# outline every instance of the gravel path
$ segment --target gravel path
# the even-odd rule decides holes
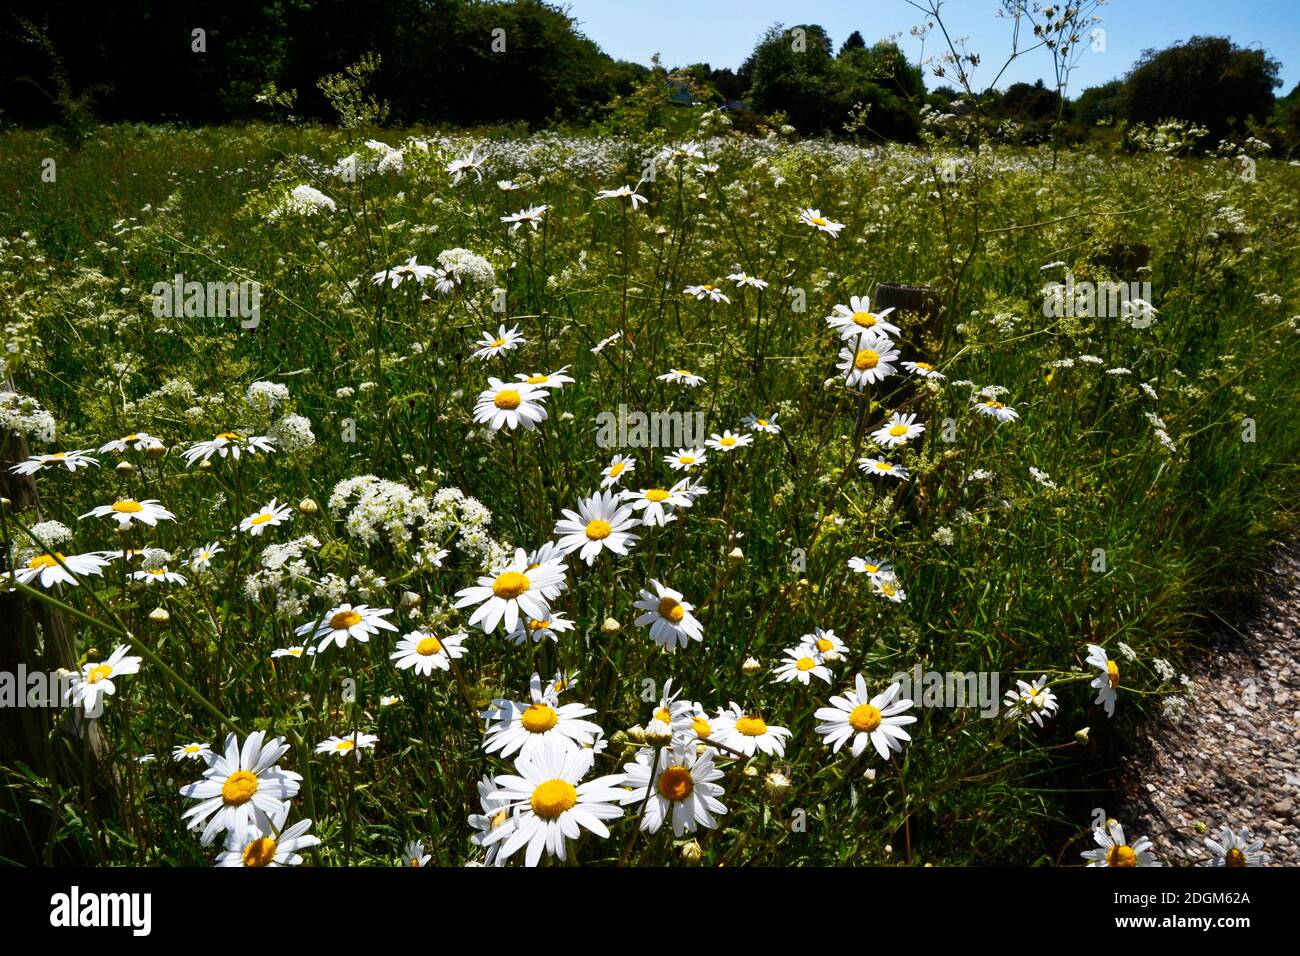
[[[1160,718],[1147,727],[1136,754],[1124,761],[1121,790],[1127,794],[1120,821],[1151,837],[1165,865],[1202,864],[1210,858],[1202,836],[1187,828],[1200,820],[1216,832],[1221,825],[1249,826],[1257,837],[1264,839],[1273,865],[1300,866],[1300,546],[1280,551],[1261,591],[1258,607],[1211,635],[1209,653],[1194,675],[1195,697],[1179,725]]]

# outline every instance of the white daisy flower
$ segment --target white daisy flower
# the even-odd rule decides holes
[[[1216,867],[1235,867],[1258,866],[1267,864],[1271,858],[1269,854],[1262,852],[1265,845],[1264,840],[1254,838],[1249,827],[1236,831],[1225,825],[1219,831],[1218,840],[1207,838],[1204,843],[1214,854],[1209,866]]]
[[[938,380],[943,380],[947,377],[936,370],[934,365],[924,362],[918,362],[906,361],[901,363],[903,368],[915,375],[924,378],[932,378]]]
[[[291,518],[293,509],[289,504],[278,504],[274,497],[265,507],[240,521],[237,530],[248,533],[252,536],[260,536],[266,528],[278,526]]]
[[[635,471],[636,459],[619,454],[614,456],[609,465],[602,472],[601,489],[608,488],[618,483],[626,475]]]
[[[321,618],[309,621],[294,630],[298,636],[309,636],[312,641],[320,640],[315,651],[322,652],[333,643],[342,650],[349,639],[368,644],[370,636],[385,630],[396,632],[397,627],[383,618],[393,611],[388,608],[378,609],[363,605],[352,606],[349,602],[339,605]]]
[[[702,448],[680,448],[664,458],[664,462],[675,470],[690,472],[694,469],[701,466],[707,462],[706,450]]]
[[[705,442],[706,446],[720,451],[729,452],[738,448],[750,446],[753,441],[753,435],[737,435],[725,429],[722,435],[715,433]]]
[[[972,408],[979,414],[994,417],[1000,422],[1014,421],[1019,419],[1018,413],[1012,408],[997,400],[990,398],[980,401],[976,401]]]
[[[836,238],[839,232],[844,228],[844,224],[831,221],[823,217],[819,209],[813,208],[807,208],[802,211],[799,217],[799,222],[829,234],[832,238]]]
[[[11,473],[19,475],[32,475],[46,467],[53,468],[62,467],[72,472],[92,466],[98,466],[98,460],[88,455],[90,449],[31,456],[25,461],[11,467]]]
[[[543,687],[539,673],[534,673],[530,681],[531,703],[527,704],[506,699],[494,699],[490,707],[481,715],[487,723],[483,747],[486,753],[499,753],[505,759],[516,753],[528,756],[556,741],[568,748],[591,744],[601,729],[598,725],[582,718],[595,713],[594,709],[579,703],[560,704],[557,696]]]
[[[156,499],[148,499],[141,501],[129,498],[119,500],[110,505],[97,506],[90,511],[79,516],[80,519],[109,516],[116,520],[121,528],[128,528],[134,521],[151,527],[156,526],[159,520],[175,520],[175,515],[167,509],[161,506]]]
[[[168,568],[164,566],[163,567],[139,570],[131,573],[130,579],[136,581],[142,581],[149,585],[166,583],[185,586],[188,582],[186,577],[178,573],[170,572]]]
[[[774,413],[767,417],[762,417],[752,414],[748,415],[742,420],[742,424],[754,431],[772,434],[776,434],[780,433],[781,429],[776,423],[777,413]]]
[[[500,222],[509,224],[510,235],[516,233],[521,225],[528,224],[533,231],[537,231],[550,207],[544,204],[527,208],[505,216],[500,217]]]
[[[1006,706],[1004,716],[1009,719],[1029,719],[1041,727],[1046,719],[1054,715],[1058,707],[1058,700],[1047,684],[1047,675],[1043,675],[1031,684],[1017,679],[1017,688],[1006,692],[1003,699]]]
[[[578,513],[568,509],[562,509],[564,518],[557,521],[553,530],[558,537],[557,544],[562,553],[567,554],[577,551],[580,558],[590,566],[603,549],[626,557],[628,546],[640,538],[629,530],[641,524],[633,515],[633,507],[618,505],[619,495],[612,491],[604,491],[579,502]]]
[[[19,582],[31,586],[35,585],[47,589],[56,584],[77,585],[80,578],[91,575],[102,576],[102,568],[112,563],[98,552],[67,556],[56,551],[52,554],[46,553],[34,555],[25,565],[14,570],[14,575]]]
[[[480,347],[471,354],[473,358],[484,360],[494,357],[504,352],[514,351],[528,342],[518,331],[518,326],[508,330],[501,324],[495,337],[490,332],[483,332],[478,344]]]
[[[850,568],[857,573],[867,574],[872,581],[879,577],[892,573],[892,566],[885,562],[878,561],[870,557],[851,557],[848,562]]]
[[[403,698],[401,695],[381,695],[379,699],[379,703],[382,708],[390,707],[402,702]]]
[[[831,670],[825,665],[823,655],[808,645],[801,645],[784,651],[786,658],[773,670],[774,682],[788,682],[797,681],[808,687],[814,675],[828,684],[832,682]]]
[[[1114,819],[1108,819],[1103,826],[1094,827],[1093,834],[1098,848],[1082,852],[1081,856],[1089,860],[1088,867],[1157,867],[1162,865],[1151,852],[1152,842],[1144,836],[1130,844],[1126,843],[1123,828]]]
[[[249,734],[241,748],[234,733],[227,735],[223,754],[209,756],[209,765],[201,780],[183,787],[179,791],[182,796],[200,801],[183,814],[192,830],[202,829],[201,844],[207,847],[223,830],[241,836],[253,827],[265,832],[272,829],[272,820],[283,811],[282,801],[297,795],[301,775],[280,768],[276,762],[290,749],[281,736],[264,745],[265,730]]]
[[[739,287],[751,287],[761,290],[767,288],[769,284],[767,281],[750,276],[743,272],[737,272],[728,275],[727,278],[735,283]]]
[[[752,757],[756,751],[779,757],[784,756],[784,742],[791,732],[786,728],[767,724],[763,717],[744,711],[736,702],[731,702],[728,708],[721,710],[713,722],[714,740],[726,747]]]
[[[315,748],[315,753],[330,754],[340,757],[351,756],[360,761],[363,751],[374,747],[378,739],[376,735],[366,734],[355,731],[347,737],[331,736],[317,744]]]
[[[157,438],[146,433],[132,433],[116,440],[108,442],[99,448],[100,453],[114,452],[123,453],[128,450],[137,451],[154,451],[164,448],[163,442]]]
[[[529,642],[536,644],[546,640],[557,642],[559,634],[573,629],[576,625],[561,614],[553,612],[546,618],[520,618],[513,629],[506,637],[516,645],[522,645]]]
[[[198,760],[207,763],[211,758],[211,748],[209,744],[197,742],[190,743],[176,746],[173,750],[172,755],[173,760],[178,762],[186,760]]]
[[[286,657],[297,658],[314,655],[316,651],[314,647],[305,647],[300,645],[283,648],[274,649],[271,654],[271,659],[277,659]]]
[[[684,290],[684,294],[699,300],[708,299],[713,302],[721,302],[730,303],[730,299],[717,287],[709,284],[687,286]]]
[[[307,833],[313,822],[309,819],[300,820],[286,829],[282,829],[289,810],[289,802],[282,803],[282,810],[272,818],[272,828],[268,833],[254,829],[241,834],[231,833],[227,835],[225,849],[218,856],[215,865],[219,867],[271,867],[298,866],[304,861],[298,851],[318,845],[321,841],[318,837]]]
[[[645,612],[635,619],[635,627],[649,627],[651,639],[658,645],[672,652],[679,647],[685,647],[693,640],[697,642],[703,642],[703,627],[693,613],[694,605],[684,601],[682,593],[663,585],[653,578],[650,582],[654,590],[642,589],[634,607]]]
[[[876,594],[885,598],[894,603],[902,603],[906,598],[906,594],[899,584],[897,577],[891,573],[883,573],[872,578],[871,583]]]
[[[191,567],[195,572],[210,570],[210,562],[213,557],[224,550],[219,543],[212,542],[201,548],[197,548],[192,552]]]
[[[210,441],[198,442],[181,453],[188,466],[194,465],[199,460],[208,460],[215,454],[223,458],[229,456],[238,460],[243,452],[253,456],[259,453],[272,453],[275,449],[273,439],[267,436],[246,436],[233,432],[223,432]]]
[[[607,189],[598,191],[595,197],[596,200],[627,198],[631,203],[633,210],[649,201],[638,193],[631,186],[625,185],[611,190]]]
[[[674,746],[657,749],[645,748],[639,750],[633,762],[624,765],[624,786],[633,788],[621,798],[624,805],[631,805],[641,817],[640,830],[656,834],[669,820],[675,837],[694,832],[700,827],[716,829],[718,825],[715,815],[726,814],[727,808],[718,798],[725,793],[717,781],[722,779],[724,773],[714,765],[714,751],[706,747],[702,752],[694,746]]]
[[[690,387],[696,387],[705,382],[707,380],[689,370],[678,369],[674,368],[668,372],[656,377],[660,381],[679,383]]]
[[[832,697],[828,707],[818,709],[814,716],[822,721],[815,729],[836,754],[851,739],[851,752],[854,757],[859,757],[870,743],[883,760],[889,760],[891,753],[902,751],[902,742],[912,739],[902,726],[916,722],[917,717],[902,713],[914,705],[911,699],[898,699],[902,685],[896,681],[880,695],[870,696],[863,675],[857,674],[854,691]]]
[[[470,154],[466,157],[458,158],[453,160],[446,165],[445,171],[452,175],[452,185],[458,185],[466,174],[472,172],[478,182],[482,182],[482,166],[486,158],[477,155],[476,149],[472,149]]]
[[[1090,682],[1090,686],[1098,690],[1098,695],[1094,703],[1102,704],[1108,717],[1113,717],[1117,698],[1117,691],[1120,685],[1120,672],[1117,664],[1108,658],[1105,650],[1097,644],[1088,644],[1087,648],[1089,652],[1085,662],[1099,669],[1102,673]]]
[[[525,865],[536,866],[544,852],[561,860],[565,860],[567,839],[578,837],[580,828],[588,830],[603,839],[610,835],[604,821],[620,817],[624,813],[619,804],[625,794],[622,775],[616,774],[581,782],[592,767],[595,753],[586,749],[568,749],[555,743],[536,748],[532,754],[520,756],[515,762],[515,774],[498,775],[495,780],[498,789],[493,798],[502,800],[509,806],[513,826],[509,829],[498,827],[484,837],[484,845],[501,843],[498,860],[504,861],[526,846]]]
[[[893,413],[887,422],[871,434],[873,441],[883,448],[893,448],[903,444],[920,435],[925,431],[925,426],[916,422],[917,415]]]
[[[563,587],[565,572],[563,564],[556,560],[541,561],[531,566],[525,551],[517,549],[511,561],[488,576],[479,576],[477,585],[457,591],[457,609],[477,605],[468,623],[472,626],[478,624],[485,633],[492,633],[503,620],[507,632],[513,631],[521,615],[528,618],[545,619],[550,615],[548,602],[558,595]]]
[[[887,321],[887,317],[895,310],[891,307],[878,312],[871,312],[869,297],[851,296],[849,305],[838,304],[834,306],[832,314],[825,317],[826,323],[844,339],[854,338],[866,332],[897,336],[901,333],[897,326]]]
[[[65,701],[75,706],[82,705],[87,713],[98,712],[102,706],[102,697],[114,695],[116,688],[113,677],[138,673],[142,658],[127,655],[128,646],[119,644],[107,659],[96,663],[90,662],[83,664],[80,676],[75,678],[65,694]]]
[[[496,378],[489,377],[489,388],[479,394],[474,411],[474,422],[488,424],[495,430],[500,430],[504,425],[513,430],[522,424],[525,430],[533,431],[537,424],[547,419],[548,415],[543,403],[547,396],[546,390],[520,383],[508,384]]]
[[[440,638],[418,630],[410,633],[399,641],[394,652],[389,655],[399,669],[414,669],[416,673],[425,676],[431,675],[435,669],[450,670],[450,660],[460,658],[466,652],[463,643],[468,635],[462,631]]]
[[[548,389],[562,389],[565,384],[571,384],[575,382],[574,378],[566,374],[570,367],[566,365],[556,372],[545,374],[540,373],[529,375],[521,373],[516,375],[516,380],[523,384],[529,385],[535,388]]]
[[[881,476],[891,476],[903,480],[907,480],[909,475],[907,469],[900,465],[887,460],[870,457],[865,457],[857,462],[860,469],[866,473]]]
[[[900,353],[896,350],[892,341],[881,334],[867,333],[858,338],[853,348],[845,347],[840,350],[838,369],[846,375],[846,383],[851,389],[882,381],[896,372],[892,363],[898,359]]]
[[[467,822],[475,832],[471,837],[471,842],[485,849],[484,866],[500,866],[505,862],[499,855],[502,844],[500,836],[492,838],[498,830],[511,831],[515,825],[509,809],[509,798],[499,791],[490,775],[485,774],[477,784],[481,813],[469,814]]]
[[[431,859],[431,855],[426,852],[425,847],[422,841],[415,840],[407,842],[403,852],[403,866],[415,868],[427,866]]]
[[[622,498],[631,503],[642,523],[647,527],[663,526],[674,519],[674,511],[678,508],[690,508],[693,503],[692,497],[686,492],[687,480],[683,479],[668,489],[660,488],[651,488],[638,491],[626,490],[622,492]]]

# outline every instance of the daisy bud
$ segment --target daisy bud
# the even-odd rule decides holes
[[[198,463],[198,468],[201,470],[211,470],[212,466],[212,462],[208,459],[204,459]]]
[[[750,657],[743,662],[741,670],[744,675],[752,677],[758,675],[762,670],[762,665],[757,659]]]
[[[1204,821],[1198,820],[1191,825],[1197,834],[1203,835],[1208,832],[1208,826]]]
[[[1076,742],[1082,745],[1086,745],[1089,741],[1089,737],[1090,727],[1085,727],[1075,732],[1075,738]]]
[[[0,497],[0,507],[7,508],[12,504],[11,500],[6,497]]]
[[[160,606],[151,611],[148,617],[151,622],[159,625],[166,624],[170,619],[170,614],[166,609]]]
[[[876,770],[873,768],[869,768],[864,772],[863,777],[869,782],[874,782],[876,778]]]
[[[783,800],[790,790],[791,782],[787,776],[774,770],[765,777],[764,788],[769,799],[775,802]]]
[[[837,664],[843,661],[843,657],[836,651],[832,650],[826,652],[823,656],[824,662],[828,664]]]
[[[646,733],[644,728],[640,725],[635,725],[627,730],[627,735],[633,742],[642,744],[646,742]]]
[[[692,840],[682,846],[680,853],[682,862],[688,865],[694,865],[699,863],[702,857],[702,848],[698,841]]]
[[[629,738],[627,733],[621,730],[614,732],[611,738],[611,743],[616,746],[620,746],[624,745],[628,742]]]
[[[135,469],[131,462],[124,460],[115,465],[115,470],[120,473],[132,473]]]
[[[401,607],[405,609],[418,608],[422,603],[422,597],[417,593],[410,591],[404,591],[401,597]]]
[[[298,505],[298,509],[301,513],[310,515],[318,512],[319,507],[316,501],[311,498],[303,498]]]
[[[651,722],[650,726],[644,730],[643,736],[646,743],[653,746],[661,746],[671,742],[672,738],[671,728],[660,720],[656,720]]]
[[[884,855],[888,856],[892,855],[893,850],[891,845],[885,845],[884,850]]]
[[[727,557],[728,561],[734,564],[738,564],[743,563],[745,559],[743,551],[740,547],[735,547],[728,553]]]
[[[754,777],[758,775],[758,768],[752,764],[746,764],[742,772],[743,775],[749,777]]]
[[[86,651],[86,661],[91,662],[98,661],[101,656],[101,652],[98,647],[92,646]]]
[[[612,617],[607,617],[604,621],[601,626],[602,633],[611,635],[618,633],[621,629],[621,623],[616,619]]]

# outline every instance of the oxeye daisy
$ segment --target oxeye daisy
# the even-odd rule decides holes
[[[898,579],[891,573],[885,573],[871,579],[871,583],[876,594],[889,600],[894,603],[902,603],[906,598],[906,593],[899,584]]]
[[[547,640],[554,642],[558,641],[558,634],[572,630],[576,626],[574,622],[567,619],[561,614],[553,612],[544,618],[519,618],[515,627],[506,637],[518,646],[530,642],[535,644]]]
[[[851,389],[882,381],[896,372],[892,363],[898,359],[900,353],[896,350],[892,341],[883,335],[867,333],[859,337],[852,348],[844,346],[839,353],[840,362],[836,367],[846,375],[846,383]]]
[[[33,555],[24,565],[14,569],[14,575],[19,582],[31,586],[34,581],[36,586],[47,589],[56,584],[76,586],[81,578],[91,575],[102,576],[102,568],[112,563],[98,552],[67,556],[56,552]]]
[[[1089,860],[1088,867],[1158,867],[1162,865],[1151,852],[1152,844],[1144,835],[1130,845],[1126,841],[1123,829],[1117,821],[1108,819],[1103,826],[1096,826],[1092,832],[1098,848],[1082,852],[1081,856]]]
[[[626,185],[613,189],[599,190],[594,198],[598,200],[625,198],[629,200],[634,211],[640,205],[649,202],[646,198],[635,191],[633,187]]]
[[[735,283],[739,287],[752,287],[761,290],[767,288],[769,284],[767,281],[750,276],[743,272],[737,272],[728,275],[727,278]]]
[[[371,280],[374,285],[382,285],[387,284],[392,288],[397,289],[405,279],[414,279],[418,284],[422,284],[436,273],[436,267],[418,264],[416,256],[412,256],[405,263],[393,266],[373,274]]]
[[[678,705],[677,700],[682,690],[673,691],[673,679],[669,678],[664,683],[662,695],[652,711],[648,728],[659,728],[665,733],[673,733],[679,730],[689,730],[689,720],[683,725],[678,719],[677,712],[684,712],[690,708],[686,701]]]
[[[1058,701],[1051,689],[1047,687],[1047,676],[1043,675],[1031,684],[1017,679],[1017,688],[1006,692],[1003,699],[1006,706],[1004,716],[1009,719],[1029,719],[1039,726],[1043,725],[1045,719],[1054,715],[1058,706]]]
[[[529,224],[534,232],[538,229],[549,208],[549,205],[539,205],[518,211],[512,214],[500,217],[500,222],[509,224],[509,232],[513,234],[518,231],[519,227],[524,224]]]
[[[1019,419],[1019,415],[1014,409],[995,399],[989,398],[982,400],[977,400],[972,408],[979,414],[994,417],[1000,422],[1014,421]]]
[[[473,353],[472,357],[482,360],[496,356],[502,353],[515,350],[528,342],[519,332],[517,326],[507,331],[503,323],[495,336],[485,331],[477,344],[481,346]]]
[[[295,633],[300,636],[310,635],[313,641],[320,639],[315,651],[322,652],[333,643],[342,650],[349,639],[367,644],[371,635],[378,634],[380,630],[398,631],[396,626],[383,618],[393,611],[387,608],[378,609],[363,605],[352,606],[349,602],[336,607],[323,617],[308,622],[296,628]]]
[[[167,567],[163,567],[144,569],[133,572],[129,575],[132,580],[144,582],[149,585],[166,583],[170,584],[185,585],[189,582],[182,574],[169,571]]]
[[[674,469],[689,472],[707,462],[706,450],[702,448],[680,448],[664,458],[665,463]]]
[[[317,652],[314,647],[294,646],[274,649],[270,655],[272,659],[277,659],[287,657],[296,658],[300,658],[306,655],[313,655]]]
[[[902,741],[910,741],[910,735],[901,727],[915,722],[917,718],[903,713],[914,705],[911,699],[899,699],[902,684],[895,682],[881,694],[870,696],[863,675],[857,674],[854,691],[832,697],[828,707],[818,709],[814,714],[821,722],[815,729],[836,754],[851,739],[851,752],[854,757],[859,757],[870,743],[883,760],[889,760],[891,753],[902,751]]]
[[[627,490],[622,493],[623,499],[630,502],[643,524],[647,526],[662,526],[673,520],[675,509],[692,507],[693,499],[686,491],[687,480],[683,479],[669,488],[655,488],[643,489],[638,492]]]
[[[537,373],[529,375],[521,373],[516,375],[516,380],[535,388],[550,389],[562,389],[564,385],[574,383],[576,379],[566,374],[570,366],[566,365],[557,371],[546,374]]]
[[[340,757],[353,756],[357,761],[361,759],[363,750],[373,748],[378,740],[378,736],[355,731],[345,737],[331,736],[317,744],[315,748],[315,753],[328,754]]]
[[[534,673],[530,681],[531,703],[527,704],[506,699],[495,699],[482,716],[487,723],[483,746],[486,753],[499,753],[503,757],[509,757],[517,752],[527,756],[551,743],[557,742],[565,747],[591,744],[601,729],[598,725],[582,718],[595,713],[594,709],[579,703],[560,704],[557,696],[543,687],[539,673]]]
[[[713,302],[721,302],[730,303],[730,299],[716,286],[709,284],[687,286],[684,290],[684,294],[699,300],[708,299]]]
[[[846,646],[843,640],[835,634],[833,630],[816,627],[813,632],[802,635],[799,647],[809,648],[824,656],[833,653],[842,654]]]
[[[890,335],[899,335],[900,329],[886,319],[894,310],[893,306],[878,312],[871,311],[869,297],[851,296],[849,305],[838,304],[834,306],[832,314],[824,318],[828,325],[844,339],[854,338],[865,332],[872,332]]]
[[[301,775],[283,770],[276,763],[290,749],[281,736],[264,744],[265,731],[256,731],[249,735],[241,748],[234,732],[227,736],[222,754],[212,756],[202,779],[179,789],[182,796],[200,801],[182,814],[193,830],[202,829],[201,844],[208,847],[223,830],[240,835],[253,826],[263,831],[272,830],[272,819],[282,811],[282,802],[298,793]]]
[[[31,456],[25,461],[11,467],[11,473],[19,475],[32,475],[46,467],[55,468],[62,467],[72,472],[92,466],[98,466],[98,460],[88,455],[90,449]]]
[[[640,538],[629,530],[641,524],[633,515],[633,507],[618,505],[619,495],[612,491],[604,491],[579,502],[578,512],[563,508],[564,518],[556,522],[553,532],[558,536],[557,546],[566,555],[576,551],[589,566],[603,549],[625,557],[629,545]]]
[[[1265,845],[1264,840],[1254,838],[1249,828],[1243,828],[1238,832],[1225,825],[1219,831],[1217,840],[1209,838],[1205,840],[1206,847],[1210,849],[1213,855],[1210,865],[1214,867],[1235,867],[1258,866],[1267,864],[1271,858],[1268,853],[1262,852]]]
[[[274,497],[266,506],[255,513],[241,520],[237,528],[238,531],[246,532],[252,536],[260,536],[266,528],[278,526],[291,518],[293,510],[291,506],[284,504],[278,504]]]
[[[482,167],[487,157],[479,157],[475,149],[471,149],[471,153],[467,156],[454,159],[446,165],[445,171],[452,176],[452,184],[457,186],[466,174],[472,172],[478,182],[482,182]]]
[[[247,436],[234,432],[223,432],[209,441],[199,442],[182,452],[182,456],[190,466],[201,460],[207,461],[215,454],[223,458],[229,456],[238,460],[243,452],[253,456],[259,453],[270,453],[274,451],[274,441],[266,436]]]
[[[427,866],[431,859],[431,855],[426,852],[425,847],[422,841],[414,840],[407,842],[404,849],[402,863],[403,867],[417,868]]]
[[[568,749],[553,742],[515,760],[515,774],[498,775],[495,780],[498,789],[493,797],[509,805],[513,826],[508,830],[500,826],[484,837],[484,845],[500,842],[499,860],[504,861],[526,846],[525,865],[536,866],[544,852],[561,860],[567,859],[567,839],[578,837],[580,827],[606,839],[610,833],[604,821],[622,817],[623,811],[619,805],[626,792],[621,786],[623,779],[621,773],[581,782],[593,765],[594,753],[586,749]]]
[[[825,664],[823,655],[814,648],[806,645],[785,650],[786,660],[781,662],[773,671],[775,682],[787,682],[798,681],[805,686],[809,686],[811,677],[815,676],[829,684],[833,681],[830,669]]]
[[[725,793],[717,781],[722,779],[724,773],[714,765],[714,750],[706,748],[702,752],[692,745],[665,747],[656,749],[641,748],[633,761],[624,765],[624,786],[631,788],[622,798],[623,804],[635,807],[634,812],[641,814],[640,830],[656,834],[670,819],[674,836],[695,832],[699,827],[717,829],[716,815],[726,814],[727,808],[718,798]]]
[[[476,785],[482,812],[469,815],[467,823],[475,831],[470,841],[485,850],[484,866],[501,866],[505,861],[498,856],[501,848],[500,836],[490,839],[497,830],[513,831],[514,822],[509,809],[509,798],[499,792],[491,776],[485,774]]]
[[[164,448],[163,442],[157,438],[146,433],[132,433],[116,440],[108,442],[99,448],[100,454],[109,452],[122,453],[128,450],[137,451],[155,451]]]
[[[776,434],[780,433],[781,429],[776,423],[777,413],[774,413],[766,417],[760,417],[753,414],[748,415],[742,420],[742,424],[754,431],[772,434]]]
[[[929,363],[917,361],[918,362],[906,361],[902,363],[902,367],[916,376],[924,378],[932,378],[938,380],[943,380],[947,377],[936,370],[935,366]]]
[[[191,559],[191,569],[197,572],[209,570],[211,559],[216,555],[222,553],[224,549],[218,543],[212,542],[201,548],[197,548],[193,551]]]
[[[178,745],[173,749],[172,758],[178,762],[186,760],[197,760],[207,763],[211,758],[211,747],[208,743],[193,742],[188,744]]]
[[[821,215],[821,210],[814,208],[807,208],[802,211],[798,221],[828,234],[833,238],[837,237],[839,232],[844,228],[844,224],[831,221]]]
[[[760,715],[743,710],[736,702],[731,702],[728,708],[720,710],[718,716],[712,723],[716,742],[752,758],[756,751],[779,757],[784,755],[784,742],[791,734],[787,728],[768,724]]]
[[[667,587],[652,579],[650,583],[654,590],[642,589],[634,607],[645,612],[635,619],[635,627],[649,627],[650,637],[658,645],[673,652],[679,647],[685,647],[692,641],[703,642],[703,627],[693,614],[694,605],[684,601],[682,593]]]
[[[156,526],[159,520],[175,520],[175,515],[167,509],[161,506],[156,499],[148,499],[141,501],[128,498],[115,501],[114,504],[97,506],[79,518],[111,516],[123,528],[127,528],[133,523],[140,523],[150,526]]]
[[[848,565],[854,572],[868,575],[873,582],[876,578],[892,573],[892,566],[886,562],[882,562],[870,557],[851,557],[848,561]]]
[[[225,848],[214,864],[219,867],[276,867],[301,865],[303,858],[297,851],[318,845],[321,841],[318,837],[307,833],[313,822],[309,819],[300,820],[287,828],[282,828],[290,809],[287,801],[282,804],[282,809],[272,818],[270,831],[266,832],[252,829],[241,834],[231,833],[227,835]]]
[[[1090,682],[1090,686],[1098,690],[1098,695],[1094,703],[1102,704],[1108,717],[1113,717],[1117,698],[1117,691],[1120,685],[1120,672],[1116,662],[1109,659],[1104,648],[1095,644],[1088,644],[1087,648],[1089,652],[1085,662],[1099,669],[1102,673]]]
[[[866,457],[858,461],[859,468],[865,473],[880,476],[889,476],[904,480],[908,480],[909,472],[902,466],[884,459],[879,459],[871,457]]]
[[[485,633],[492,633],[503,620],[507,632],[512,631],[521,615],[529,618],[546,619],[550,613],[548,602],[559,594],[564,584],[565,567],[557,560],[540,561],[530,566],[527,555],[522,549],[517,549],[512,560],[489,575],[479,577],[477,585],[457,591],[456,608],[478,605],[468,622],[470,626],[478,624]]]
[[[489,378],[489,388],[479,393],[474,410],[474,420],[478,423],[485,423],[495,430],[508,426],[512,431],[521,425],[528,431],[534,430],[538,423],[547,419],[548,413],[543,405],[548,393],[543,389],[521,383],[508,384],[496,378]]]
[[[465,653],[463,642],[469,636],[461,631],[441,638],[416,630],[399,641],[394,652],[389,655],[399,669],[414,669],[416,673],[425,676],[431,675],[434,669],[450,670],[450,659],[457,659]]]
[[[106,660],[83,664],[80,676],[75,678],[65,694],[66,701],[74,706],[82,705],[87,713],[98,712],[102,705],[102,697],[114,695],[116,688],[113,677],[138,673],[142,658],[128,655],[127,645],[118,645]]]
[[[753,441],[753,435],[736,435],[729,430],[725,430],[721,435],[715,433],[705,442],[706,446],[725,452],[729,452],[739,448],[751,445]]]
[[[602,472],[601,488],[608,488],[618,483],[626,475],[635,471],[636,459],[619,454],[614,456],[609,465]]]
[[[922,434],[925,430],[925,426],[916,422],[916,415],[894,413],[887,422],[871,434],[872,439],[880,446],[884,448],[892,448],[901,445]]]
[[[679,383],[690,387],[696,387],[705,382],[707,380],[689,370],[673,368],[668,372],[656,377],[660,381]]]
[[[402,702],[403,698],[401,695],[381,695],[379,698],[379,703],[381,708],[385,708],[393,706]]]

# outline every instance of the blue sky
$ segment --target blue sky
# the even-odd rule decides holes
[[[903,0],[599,0],[557,0],[578,20],[580,29],[613,57],[645,63],[658,51],[667,67],[705,61],[716,67],[738,68],[766,27],[774,23],[818,23],[826,29],[837,47],[856,28],[869,43],[895,34],[910,59],[917,59],[921,49],[908,30],[923,21],[920,12]],[[1280,97],[1300,82],[1300,0],[1113,0],[1099,10],[1105,32],[1105,52],[1084,51],[1070,80],[1070,93],[1122,76],[1146,48],[1160,48],[1195,35],[1227,35],[1240,46],[1261,47],[1282,64]],[[981,66],[975,74],[976,85],[990,82],[1010,51],[1010,22],[997,16],[999,0],[949,0],[940,8],[950,35],[969,37],[968,48],[981,54]],[[1007,70],[999,86],[1018,81],[1051,80],[1051,57],[1041,48],[1019,59]],[[926,44],[926,56],[937,51],[934,33]],[[930,88],[943,81],[926,76]]]

